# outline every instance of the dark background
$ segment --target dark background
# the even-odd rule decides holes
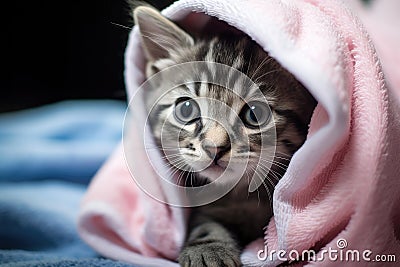
[[[0,112],[23,109],[67,99],[125,99],[125,91],[123,79],[123,56],[130,29],[111,24],[116,23],[129,27],[133,25],[129,5],[126,0],[99,0],[95,1],[83,0],[61,1],[53,0],[35,1],[19,0],[17,1],[1,1],[0,7],[6,29],[2,31],[2,43],[6,45],[1,61],[3,67],[0,85]],[[173,2],[172,0],[156,1],[146,1],[159,8],[163,8]]]
[[[9,111],[32,107],[66,99],[97,99],[101,98],[116,99],[125,99],[125,92],[123,78],[123,55],[130,29],[111,24],[117,23],[131,28],[133,24],[130,14],[130,9],[126,0],[74,0],[68,1],[46,0],[27,0],[7,1],[1,1],[0,8],[6,29],[2,31],[2,39],[6,46],[1,59],[3,77],[0,82],[0,112]],[[146,1],[160,9],[170,4],[173,0]]]

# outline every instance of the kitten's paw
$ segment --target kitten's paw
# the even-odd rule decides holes
[[[184,248],[181,253],[179,257],[179,262],[182,267],[237,267],[241,266],[240,258],[240,254],[239,250],[232,246],[228,244],[220,242],[214,242],[208,243],[193,244]]]

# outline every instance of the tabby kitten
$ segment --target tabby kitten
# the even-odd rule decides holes
[[[263,236],[263,229],[272,215],[270,194],[278,180],[284,173],[292,155],[304,143],[308,130],[308,126],[316,101],[309,93],[289,72],[284,69],[257,44],[245,35],[223,35],[195,38],[161,15],[158,11],[149,7],[139,6],[134,11],[135,22],[139,27],[142,45],[147,59],[147,78],[164,69],[180,63],[198,61],[215,62],[231,66],[252,78],[263,94],[262,98],[254,97],[250,89],[245,87],[230,90],[215,84],[205,83],[197,83],[193,86],[179,86],[167,92],[161,104],[155,103],[155,112],[150,112],[149,121],[155,141],[160,147],[163,154],[161,130],[165,140],[172,140],[165,146],[169,149],[173,147],[179,152],[175,158],[188,168],[186,172],[190,172],[190,181],[185,181],[187,186],[196,186],[214,181],[220,183],[217,179],[225,170],[232,177],[239,176],[234,167],[226,167],[230,160],[239,165],[247,157],[248,163],[246,175],[253,172],[257,164],[261,164],[269,159],[260,159],[262,150],[261,141],[274,124],[276,132],[276,144],[266,144],[277,147],[270,171],[261,168],[267,182],[255,192],[249,194],[248,187],[249,178],[243,177],[235,177],[241,180],[227,195],[212,203],[192,209],[187,240],[182,249],[178,261],[183,266],[240,266],[240,249],[251,241]],[[200,101],[201,98],[212,99],[227,105],[230,109],[213,108]],[[216,75],[210,67],[203,76]],[[153,90],[165,90],[160,87]],[[201,162],[212,162],[205,165]],[[186,171],[179,168],[180,173]],[[236,81],[230,81],[234,86]]]

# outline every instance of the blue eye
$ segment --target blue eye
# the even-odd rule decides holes
[[[189,124],[192,123],[198,119],[199,119],[201,114],[200,109],[196,101],[192,99],[188,98],[184,98],[182,99],[178,99],[178,100],[175,106],[174,117],[180,122],[185,124]]]
[[[271,112],[269,107],[266,103],[258,102],[249,102],[243,109],[241,113],[242,113],[242,120],[244,124],[248,127],[253,128],[257,128],[266,125],[270,120],[271,116]]]

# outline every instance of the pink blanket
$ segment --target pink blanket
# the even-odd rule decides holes
[[[194,30],[213,29],[211,15],[248,34],[309,89],[319,103],[313,115],[307,140],[294,156],[286,173],[277,186],[274,195],[274,217],[267,224],[264,240],[256,240],[243,251],[241,259],[245,266],[274,266],[312,248],[317,254],[316,258],[310,259],[307,266],[353,266],[397,266],[396,262],[377,262],[379,255],[397,255],[400,262],[400,168],[398,152],[400,148],[400,107],[399,103],[400,83],[397,73],[400,69],[399,51],[399,35],[390,34],[390,28],[383,33],[374,20],[397,22],[400,11],[394,16],[381,16],[383,8],[377,5],[368,10],[356,5],[350,8],[338,0],[180,0],[162,12],[185,28]],[[155,190],[167,200],[175,195],[158,184],[158,176],[149,162],[142,144],[142,129],[137,128],[125,136],[134,153],[127,157],[121,144],[93,180],[83,201],[78,224],[80,236],[103,256],[145,266],[177,266],[176,260],[184,239],[187,218],[185,209],[172,207],[154,199],[140,189],[132,177],[125,160],[134,160],[137,167],[134,175],[142,175]],[[137,28],[133,29],[126,52],[126,83],[129,96],[133,96],[144,79],[144,59]],[[396,0],[377,1],[384,7],[396,7]],[[370,36],[352,12],[357,12],[369,30]],[[378,56],[382,58],[384,69],[391,86],[387,86]],[[328,257],[328,250],[336,250],[337,259]],[[359,251],[360,260],[345,256]],[[135,106],[132,112],[140,115],[141,107]],[[377,45],[377,54],[370,37]],[[140,116],[134,116],[136,120],[141,120]],[[272,251],[283,250],[280,254]]]

